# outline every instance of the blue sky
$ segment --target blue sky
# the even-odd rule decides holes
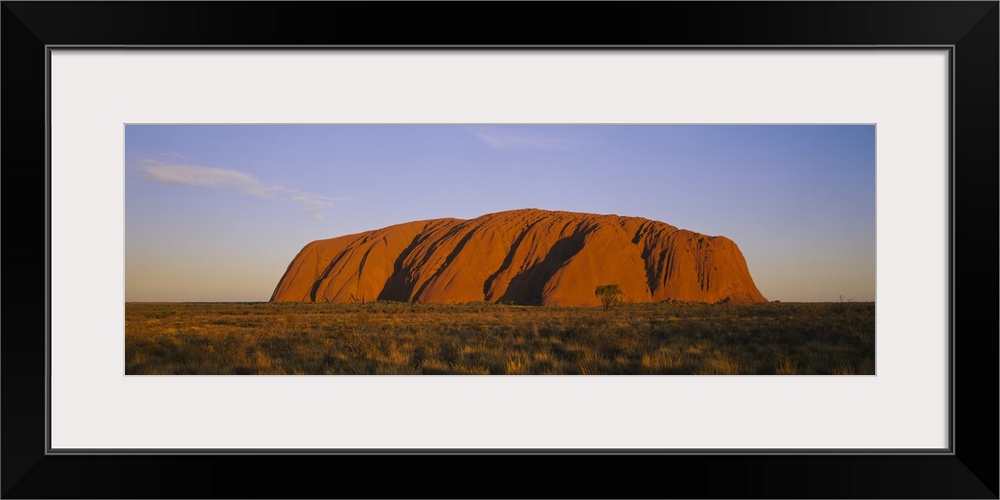
[[[875,126],[864,125],[288,125],[126,125],[125,134],[125,289],[127,301],[266,301],[292,258],[308,242],[415,220],[445,217],[470,218],[520,207],[645,217],[710,235],[724,235],[734,240],[743,252],[756,285],[769,300],[798,301],[874,300],[876,247],[875,174]]]

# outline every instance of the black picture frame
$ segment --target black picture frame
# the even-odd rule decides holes
[[[998,46],[999,2],[785,2],[502,3],[142,2],[3,2],[2,7],[2,150],[5,238],[2,250],[14,286],[5,293],[0,353],[2,394],[2,494],[4,498],[210,498],[395,497],[816,498],[998,498],[998,319],[990,305],[997,303],[998,153]],[[778,46],[807,49],[820,46],[867,47],[951,46],[953,94],[952,317],[952,450],[944,454],[679,454],[661,455],[433,454],[406,455],[105,454],[54,455],[47,453],[46,419],[48,235],[47,176],[47,46],[83,47],[130,46],[200,47],[323,46],[588,47],[647,47]],[[375,470],[383,480],[371,482],[364,473]]]

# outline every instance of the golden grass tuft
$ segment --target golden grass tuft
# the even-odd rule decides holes
[[[780,354],[775,361],[775,373],[781,375],[794,375],[798,374],[797,362],[790,356],[786,354]]]
[[[700,374],[721,375],[737,375],[742,373],[740,363],[732,356],[728,354],[716,354],[708,359],[707,361],[696,373]]]

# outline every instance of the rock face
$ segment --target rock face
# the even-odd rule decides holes
[[[674,300],[711,303],[723,301],[738,303],[766,302],[751,278],[744,257],[733,241],[721,236],[707,236],[644,218],[527,209],[488,214],[469,221],[451,218],[412,222],[367,232],[311,242],[298,253],[275,288],[270,301],[338,302],[385,300],[430,303],[458,303],[480,301],[553,306],[589,306],[601,304],[593,292],[599,284],[618,284],[629,302]]]

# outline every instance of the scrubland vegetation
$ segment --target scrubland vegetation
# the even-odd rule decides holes
[[[749,305],[670,303],[624,304],[611,308],[552,308],[479,303],[452,305],[375,302],[363,304],[264,303],[129,303],[125,305],[125,374],[276,374],[413,375],[417,374],[648,375],[737,374],[786,375],[870,375],[875,373],[875,307],[873,303],[768,303]]]

